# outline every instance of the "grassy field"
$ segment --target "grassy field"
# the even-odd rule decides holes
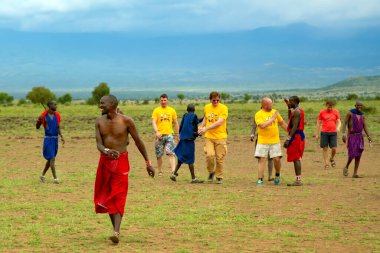
[[[0,252],[216,252],[380,252],[379,159],[380,146],[377,142],[380,136],[380,101],[364,101],[371,111],[367,116],[370,129],[375,142],[371,149],[366,145],[359,173],[366,177],[358,180],[343,177],[341,171],[346,159],[346,150],[343,144],[339,143],[336,169],[323,169],[321,150],[311,136],[315,130],[316,117],[324,102],[308,102],[302,104],[307,116],[306,125],[307,145],[303,163],[304,187],[288,188],[286,184],[294,179],[293,166],[283,159],[282,182],[278,187],[268,182],[261,188],[256,188],[257,163],[253,157],[253,145],[249,140],[251,119],[260,106],[256,103],[240,104],[229,104],[229,134],[224,185],[213,184],[191,185],[188,169],[183,165],[177,183],[170,181],[168,163],[165,158],[165,177],[151,179],[146,174],[143,160],[132,140],[129,148],[131,168],[129,192],[119,245],[113,246],[107,239],[112,230],[108,216],[95,214],[92,201],[94,180],[99,155],[96,149],[94,134],[94,120],[99,114],[99,109],[93,106],[82,105],[58,106],[62,117],[62,128],[67,142],[59,151],[57,158],[58,175],[62,183],[58,185],[53,185],[50,171],[47,175],[49,181],[43,185],[38,179],[45,162],[41,154],[43,133],[34,129],[35,118],[41,113],[41,106],[26,106],[0,107],[0,202]],[[150,115],[156,104],[144,105],[122,105],[121,110],[134,118],[148,149],[151,160],[154,160],[153,137]],[[207,176],[203,151],[203,139],[199,138],[196,143],[196,173],[204,180]],[[354,101],[339,101],[336,107],[344,118],[346,111],[352,107]],[[186,105],[172,104],[180,117],[185,112]],[[286,119],[286,107],[280,102],[275,105]],[[200,116],[203,103],[197,105],[197,111]]]

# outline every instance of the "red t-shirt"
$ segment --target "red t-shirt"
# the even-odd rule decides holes
[[[341,119],[338,111],[334,109],[333,108],[330,112],[326,109],[323,110],[319,112],[318,119],[320,121],[322,121],[322,127],[321,132],[336,132],[336,121]]]

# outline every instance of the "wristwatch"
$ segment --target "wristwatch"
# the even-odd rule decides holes
[[[104,153],[109,153],[107,152],[111,149],[107,148],[104,148]]]

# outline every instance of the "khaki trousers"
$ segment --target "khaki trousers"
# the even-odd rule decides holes
[[[206,157],[207,169],[209,173],[215,173],[215,177],[218,178],[223,178],[223,167],[225,155],[227,154],[227,139],[211,139],[205,138],[204,150]]]

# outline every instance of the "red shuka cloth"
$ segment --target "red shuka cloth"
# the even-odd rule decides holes
[[[304,126],[305,116],[304,111],[300,108],[299,107],[300,115],[300,121],[293,139],[290,144],[287,148],[287,161],[290,162],[301,160],[304,152],[305,146],[305,139],[302,140],[301,136],[297,131],[302,131],[304,130]],[[293,127],[292,122],[293,114],[291,114],[291,115],[287,129],[288,132],[290,133]]]
[[[304,152],[305,146],[305,139],[303,140],[301,140],[301,135],[297,134],[294,137],[293,141],[291,143],[287,148],[287,160],[288,162],[292,162],[301,160]]]
[[[42,124],[45,128],[46,126],[46,115],[48,114],[48,110],[46,110],[41,114],[42,120]],[[55,116],[57,117],[58,125],[60,125],[61,119],[61,117],[59,113],[58,112],[54,112]]]
[[[130,167],[128,157],[128,152],[120,153],[120,157],[118,159],[114,159],[102,153],[100,157],[95,183],[94,197],[95,211],[97,213],[107,213],[111,214],[120,213],[122,217],[124,213],[124,208],[128,191],[128,176]]]

